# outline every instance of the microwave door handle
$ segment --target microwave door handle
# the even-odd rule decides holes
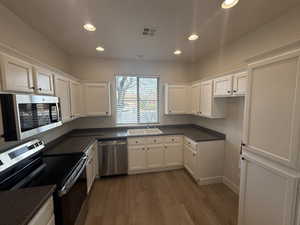
[[[60,107],[60,103],[56,103],[56,106],[58,118],[58,122],[62,120],[61,116]]]

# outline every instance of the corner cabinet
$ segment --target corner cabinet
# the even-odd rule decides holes
[[[208,80],[210,81],[201,82],[200,93],[200,115],[205,117],[212,118],[224,118],[225,116],[225,104],[224,100],[215,98],[213,96],[213,89],[214,85],[213,84],[213,80]]]
[[[165,96],[165,114],[188,114],[188,109],[187,111],[188,106],[187,95],[188,90],[188,86],[184,85],[175,85],[165,84],[165,92],[164,90]]]
[[[87,116],[111,116],[111,106],[110,87],[110,83],[98,83],[94,82],[92,83],[83,83],[83,90],[84,94],[83,95],[85,110],[84,114]]]
[[[55,76],[54,80],[55,86],[55,95],[60,98],[60,102],[62,119],[63,122],[66,122],[71,120],[71,108],[70,89],[70,80],[67,78],[62,76],[56,75]]]
[[[35,87],[36,93],[39,94],[53,95],[54,93],[54,89],[53,74],[51,71],[38,67],[34,67],[33,72],[34,70],[34,75]]]
[[[2,87],[3,91],[13,91],[29,93],[33,93],[35,88],[34,86],[33,79],[33,70],[32,65],[16,58],[5,55],[1,55],[1,69]]]
[[[214,79],[213,84],[214,82],[214,89],[213,93],[215,97],[224,97],[231,96],[232,94],[233,77],[230,74],[229,76],[225,76],[218,78]]]

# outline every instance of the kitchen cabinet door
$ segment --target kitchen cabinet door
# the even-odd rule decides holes
[[[255,153],[276,161],[290,167],[299,169],[299,157],[300,117],[300,89],[298,84],[300,83],[300,57],[300,49],[299,51],[289,52],[249,64],[249,88],[247,96],[246,105],[245,121],[243,135],[243,140],[246,149]]]
[[[183,145],[181,144],[166,144],[164,145],[165,157],[165,166],[179,166],[183,165]]]
[[[79,82],[75,81],[70,81],[70,88],[71,106],[71,113],[72,117],[78,117],[82,115],[82,94],[81,85]]]
[[[146,169],[147,167],[147,158],[146,147],[144,146],[129,146],[128,149],[129,171],[139,170]]]
[[[34,89],[33,76],[32,65],[18,59],[4,55],[2,55],[1,58],[1,69],[2,83],[2,87],[4,91],[13,91],[20,92],[33,93],[35,88]]]
[[[92,187],[94,179],[94,168],[93,163],[94,165],[93,157],[90,157],[88,161],[86,166],[86,170],[87,186],[87,193],[89,193]]]
[[[146,147],[147,151],[147,167],[150,168],[159,168],[164,166],[164,150],[163,145],[150,145]]]
[[[243,96],[247,94],[248,82],[248,74],[247,72],[243,72],[241,73],[235,74],[233,77],[233,96]]]
[[[196,179],[196,151],[195,151],[191,148],[185,145],[184,148],[185,151],[184,156],[184,160],[185,164],[184,166],[186,169],[190,174],[190,175]]]
[[[70,80],[64,77],[57,75],[55,75],[55,95],[60,98],[60,105],[61,109],[62,121],[65,122],[69,121],[71,118],[71,108],[70,101],[71,103],[70,92]]]
[[[199,84],[194,84],[193,86],[192,84],[191,91],[191,103],[192,101],[191,113],[195,115],[200,115],[200,110],[201,112],[200,105],[200,89],[201,85]]]
[[[202,82],[201,85],[200,103],[200,110],[201,108],[200,114],[204,116],[211,116],[212,114],[212,100],[213,82],[211,81],[205,81],[207,82]]]
[[[230,76],[225,76],[218,78],[214,79],[213,83],[214,89],[213,93],[214,97],[224,97],[231,96],[232,94],[232,75],[228,75]]]
[[[290,225],[294,224],[295,220],[297,192],[297,188],[298,178],[295,177],[296,173],[292,174],[287,170],[282,169],[280,166],[278,167],[271,163],[269,164],[262,161],[257,161],[252,158],[243,158],[241,165],[241,177],[239,207],[239,214],[238,225],[262,225],[266,224],[279,225]]]
[[[84,90],[84,96],[85,110],[85,114],[88,116],[111,116],[111,111],[110,90],[110,83],[85,83],[83,84]]]
[[[42,94],[53,95],[54,93],[53,74],[51,71],[38,67],[34,67],[34,71],[35,89],[37,94]]]
[[[188,105],[187,104],[187,86],[183,85],[172,85],[166,84],[165,87],[165,114],[186,114],[187,112]]]

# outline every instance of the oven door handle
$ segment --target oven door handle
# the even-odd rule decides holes
[[[85,168],[87,163],[87,156],[85,155],[80,161],[79,165],[76,167],[81,169],[78,170],[78,168],[70,177],[66,182],[63,187],[59,190],[58,189],[58,193],[59,197],[60,197],[68,193],[69,191],[78,179]],[[75,172],[78,171],[77,173]]]

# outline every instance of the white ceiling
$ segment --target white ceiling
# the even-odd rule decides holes
[[[238,38],[242,35],[277,17],[295,5],[299,4],[299,0],[241,0],[237,6],[229,10],[220,9],[221,0],[28,0],[20,2],[20,0],[0,0],[5,6],[34,28],[43,34],[70,55],[81,56],[94,56],[110,58],[137,58],[137,55],[143,55],[144,60],[172,60],[179,59],[191,62],[209,51],[216,50],[220,45]],[[155,37],[142,37],[143,26],[151,26],[157,29]],[[93,24],[98,28],[95,32],[90,33],[82,29],[83,24],[89,22]],[[198,41],[192,43],[186,39],[191,32],[197,32],[200,36]],[[102,53],[95,52],[95,46],[102,45],[106,50]],[[183,51],[182,56],[174,56],[173,52],[177,47]]]

